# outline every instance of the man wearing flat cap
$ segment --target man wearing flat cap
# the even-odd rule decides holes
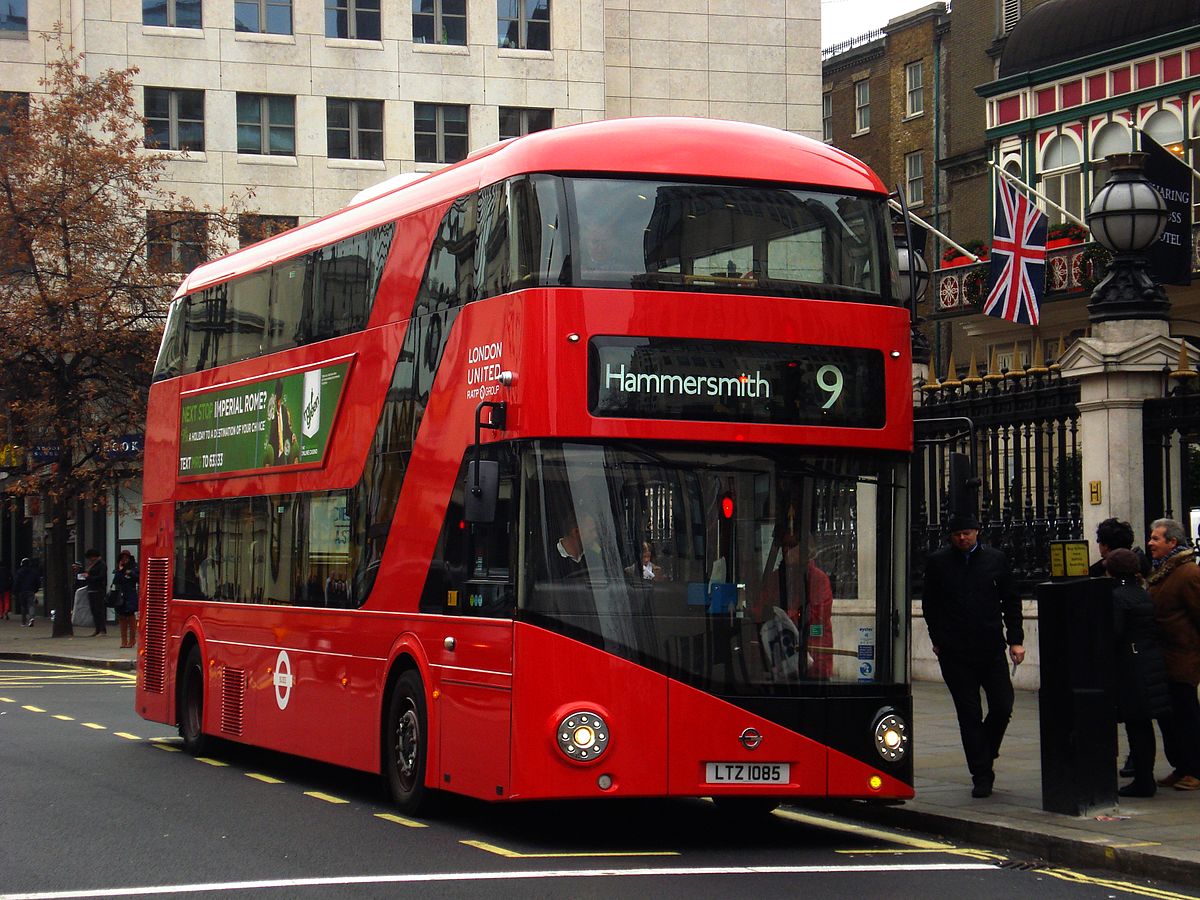
[[[983,798],[991,795],[994,780],[993,761],[998,757],[1001,743],[1012,713],[1014,694],[1008,667],[1010,657],[1014,667],[1025,659],[1020,599],[1008,561],[1001,551],[978,542],[979,523],[973,515],[958,514],[949,519],[949,545],[929,555],[926,565],[922,606],[933,649],[956,709],[965,756],[973,782],[972,797]],[[982,713],[981,690],[987,701],[987,716]]]

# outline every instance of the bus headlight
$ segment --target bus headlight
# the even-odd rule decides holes
[[[874,730],[874,742],[876,750],[885,761],[892,762],[899,760],[906,754],[909,741],[907,723],[891,709],[885,709],[878,714]]]
[[[607,725],[601,716],[589,710],[580,710],[564,717],[557,728],[556,739],[560,751],[571,760],[590,763],[600,758],[606,751],[609,741],[609,731]]]

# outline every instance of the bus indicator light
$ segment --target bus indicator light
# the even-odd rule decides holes
[[[883,780],[878,774],[874,774],[869,778],[868,783],[869,786],[872,791],[878,791],[882,788]]]

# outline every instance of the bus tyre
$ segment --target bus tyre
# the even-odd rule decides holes
[[[428,809],[432,792],[425,787],[425,778],[428,752],[426,703],[422,681],[417,671],[409,670],[400,676],[390,697],[384,733],[384,773],[392,799],[403,811],[414,814]]]
[[[746,820],[756,820],[764,818],[774,811],[780,804],[779,799],[768,797],[736,797],[727,796],[713,798],[715,804],[721,813],[735,819]]]
[[[209,740],[202,730],[204,705],[204,673],[202,656],[198,646],[194,645],[190,648],[180,673],[177,704],[178,730],[185,750],[192,755],[201,755],[208,748]]]

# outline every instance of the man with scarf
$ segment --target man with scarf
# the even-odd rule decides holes
[[[1158,781],[1159,785],[1187,791],[1200,790],[1200,706],[1196,688],[1200,681],[1200,567],[1196,563],[1194,551],[1186,545],[1187,533],[1180,523],[1171,519],[1158,519],[1152,523],[1148,546],[1153,566],[1148,581],[1166,664],[1172,714],[1160,720],[1165,755],[1173,768],[1172,773]]]

